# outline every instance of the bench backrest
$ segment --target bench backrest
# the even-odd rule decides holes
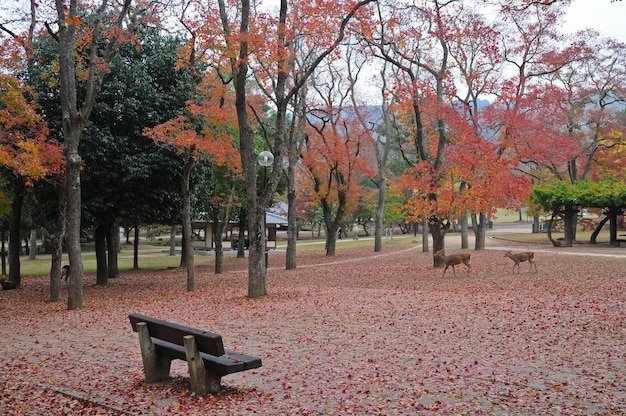
[[[193,335],[195,339],[198,350],[214,356],[220,356],[225,354],[222,338],[219,334],[208,332],[150,317],[140,314],[133,313],[129,315],[130,321],[133,331],[137,332],[137,323],[144,322],[148,325],[148,331],[151,337],[179,345],[184,346],[183,337],[187,335]]]

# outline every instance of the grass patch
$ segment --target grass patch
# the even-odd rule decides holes
[[[151,270],[151,269],[158,270],[179,267],[180,263],[180,252],[175,256],[169,256],[166,251],[161,247],[154,247],[148,246],[140,249],[138,262],[140,269]],[[34,260],[27,257],[21,257],[20,271],[22,275],[48,275],[50,271],[51,261],[49,256],[41,256]],[[133,258],[133,251],[131,247],[130,249],[123,249],[118,256],[118,265],[120,272],[124,271],[133,270],[134,263]],[[95,273],[97,269],[95,253],[91,252],[84,252],[82,255],[83,266],[85,273]],[[213,253],[206,255],[195,255],[195,264],[200,265],[213,264]],[[63,264],[68,264],[68,256],[64,255],[63,260]]]
[[[168,256],[169,251],[168,247],[155,242],[155,244],[141,244],[139,252],[139,268],[143,270],[160,270],[180,267],[180,251],[174,256]],[[25,256],[21,260],[21,275],[48,275],[50,271],[50,256],[39,256],[35,261]],[[551,244],[546,233],[533,234],[529,232],[517,233],[498,233],[494,235],[497,239],[538,244]],[[411,234],[393,236],[393,240],[383,238],[382,242],[383,248],[405,249],[421,243],[422,237],[420,232],[416,237]],[[363,247],[373,247],[373,236],[367,237],[363,236],[356,240],[349,238],[338,240],[336,247],[338,251],[347,249]],[[305,239],[297,241],[297,252],[320,251],[325,251],[325,239]],[[125,246],[118,256],[118,265],[121,272],[133,270],[133,251],[132,246]],[[87,273],[96,273],[96,259],[91,247],[85,247],[82,257],[84,270]],[[214,265],[214,252],[210,251],[205,254],[195,254],[195,265]],[[577,234],[577,242],[588,243],[592,232],[579,230]],[[608,226],[598,235],[597,242],[601,244],[610,242]],[[286,250],[287,244],[286,240],[278,240],[275,250]],[[227,250],[224,260],[226,262],[236,259],[233,251]],[[518,217],[516,212],[508,212],[508,217],[515,217],[515,223]],[[553,238],[563,238],[563,233],[553,233]],[[458,237],[460,233],[450,233],[448,237]],[[469,238],[473,241],[473,232],[469,231]],[[274,248],[270,242],[270,257]],[[68,263],[67,256],[64,256],[64,264]],[[470,248],[474,243],[470,241]]]

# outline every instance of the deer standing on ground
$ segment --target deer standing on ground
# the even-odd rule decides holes
[[[3,290],[9,290],[16,289],[16,287],[17,287],[15,283],[11,281],[7,281],[3,278],[1,279],[0,280],[0,285],[1,285]]]
[[[534,252],[524,252],[514,253],[511,251],[507,251],[504,255],[504,257],[509,257],[514,261],[513,272],[515,272],[515,268],[517,265],[518,275],[519,273],[519,264],[523,262],[528,261],[530,265],[530,270],[532,270],[534,265],[535,272],[537,272],[537,268],[536,264],[534,260]]]
[[[443,272],[442,277],[444,276],[449,266],[452,266],[455,278],[456,276],[455,265],[463,263],[467,268],[467,275],[469,276],[470,271],[471,267],[470,262],[470,254],[454,254],[446,256],[443,250],[438,251],[434,253],[434,258],[440,258],[445,264],[445,268]]]
[[[70,266],[68,265],[64,265],[62,268],[61,280],[62,279],[64,279],[67,283],[69,276],[70,270]]]

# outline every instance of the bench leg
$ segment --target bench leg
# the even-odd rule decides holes
[[[203,362],[198,351],[193,334],[183,337],[190,377],[191,385],[191,390],[198,395],[204,395],[208,393],[217,393],[221,387],[221,377],[207,373]]]
[[[145,380],[148,383],[158,381],[167,378],[170,373],[171,359],[156,352],[155,348],[150,336],[146,322],[141,322],[137,324],[137,328],[143,364],[144,368]]]

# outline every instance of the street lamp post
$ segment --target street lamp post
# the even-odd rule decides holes
[[[259,153],[257,158],[257,162],[262,166],[264,171],[263,178],[263,187],[267,186],[267,174],[266,172],[268,167],[272,165],[274,161],[274,156],[271,152],[266,150]],[[268,268],[268,251],[267,242],[265,240],[265,267]],[[264,235],[267,241],[267,239],[265,235],[266,231],[266,214],[264,211],[263,219],[263,225]],[[264,206],[264,210],[267,208]]]

